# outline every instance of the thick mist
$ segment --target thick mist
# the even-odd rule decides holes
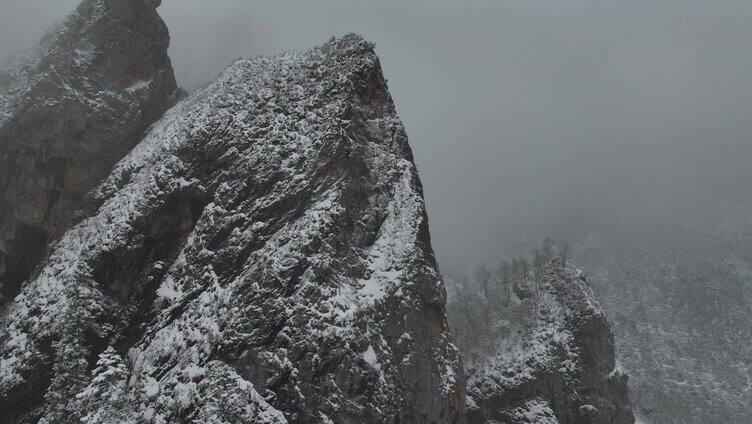
[[[649,234],[688,219],[700,219],[713,212],[716,204],[752,183],[752,3],[745,1],[549,1],[339,1],[295,2],[164,0],[160,10],[172,32],[171,54],[178,79],[189,90],[208,82],[234,58],[305,48],[346,32],[358,32],[375,42],[399,112],[406,125],[425,188],[435,249],[444,270],[457,270],[486,259],[505,243],[525,235],[577,239],[591,232],[626,231]],[[4,0],[0,23],[0,60],[5,61],[12,51],[32,47],[46,28],[73,8],[78,0]]]

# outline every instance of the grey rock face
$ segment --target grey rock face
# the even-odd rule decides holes
[[[516,319],[503,337],[496,341],[495,353],[468,368],[468,423],[542,424],[547,423],[570,424],[632,424],[634,420],[630,407],[626,376],[615,363],[613,336],[609,322],[582,273],[555,260],[537,282],[532,277],[527,280],[527,290],[517,290],[529,294],[509,309],[517,309]]]
[[[23,281],[31,276],[48,242],[60,236],[71,224],[85,194],[105,176],[111,167],[135,145],[149,126],[174,104],[177,89],[167,50],[169,43],[169,32],[154,8],[160,3],[141,0],[86,0],[61,24],[49,32],[35,51],[12,62],[0,76],[0,305],[15,297]]]
[[[445,293],[431,247],[422,189],[402,123],[398,118],[372,46],[353,34],[303,53],[236,61],[214,82],[167,112],[137,147],[120,162],[92,195],[92,213],[59,238],[39,273],[4,311],[0,328],[0,408],[11,423],[41,417],[42,422],[92,422],[325,423],[464,423],[464,377],[458,353],[450,342],[444,307]]]

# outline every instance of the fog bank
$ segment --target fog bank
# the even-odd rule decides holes
[[[406,125],[426,191],[434,247],[444,270],[458,269],[486,259],[503,243],[526,234],[536,237],[547,234],[560,238],[576,238],[593,231],[631,230],[647,232],[712,212],[718,200],[752,183],[752,43],[752,3],[745,1],[552,1],[427,1],[303,1],[164,0],[160,10],[173,34],[171,53],[179,82],[190,90],[214,78],[232,59],[303,48],[353,30],[375,42],[399,112]],[[72,9],[78,1],[6,0],[0,20],[0,60],[5,60],[13,50],[31,47],[46,27]]]

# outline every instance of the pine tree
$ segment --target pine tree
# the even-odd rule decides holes
[[[92,379],[89,385],[77,395],[83,409],[81,422],[88,424],[95,424],[119,422],[121,418],[125,418],[127,402],[127,384],[129,373],[121,355],[111,346],[99,355],[96,368],[92,372]]]
[[[45,396],[45,402],[48,406],[45,414],[40,423],[45,424],[71,423],[78,422],[78,410],[75,400],[75,393],[86,383],[82,376],[86,376],[86,359],[76,335],[65,335],[58,341],[54,343],[55,355],[55,363],[53,367],[53,377]]]
[[[69,303],[63,319],[64,323],[60,338],[53,343],[54,361],[52,379],[45,395],[45,411],[38,424],[57,424],[78,423],[80,419],[80,406],[75,396],[88,382],[88,359],[89,352],[84,342],[84,317],[83,299],[71,289],[69,293]]]

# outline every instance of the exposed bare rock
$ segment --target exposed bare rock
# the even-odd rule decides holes
[[[160,2],[143,0],[85,0],[70,17],[46,35],[36,50],[14,60],[0,76],[0,304],[12,299],[37,265],[48,242],[60,236],[71,224],[86,192],[96,185],[107,173],[140,139],[147,128],[173,105],[178,91],[167,51],[169,40],[168,30],[155,9]]]

